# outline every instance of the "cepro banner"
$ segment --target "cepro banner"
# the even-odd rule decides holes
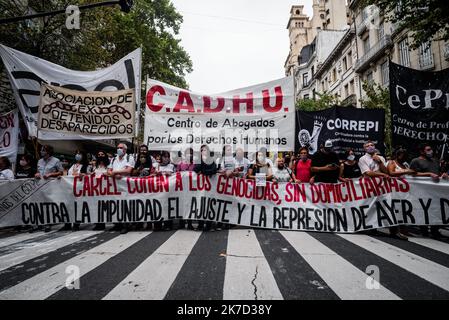
[[[16,101],[27,127],[30,136],[37,138],[38,112],[41,84],[48,84],[78,91],[112,91],[130,89],[135,89],[135,102],[140,103],[141,61],[141,49],[139,48],[130,53],[111,66],[94,71],[80,71],[72,70],[0,44],[0,55],[7,70]],[[50,131],[46,132],[42,131],[39,135],[39,139],[46,140],[72,139],[77,141],[84,138],[76,134],[72,135],[65,133]],[[106,136],[101,139],[108,139]]]
[[[65,177],[53,180],[26,179],[0,183],[0,227],[19,225],[50,224],[56,223],[137,222],[159,221],[182,218],[214,221],[252,227],[276,229],[348,233],[403,224],[420,225],[449,225],[449,181],[445,180],[435,183],[428,178],[362,178],[336,184],[318,184],[270,183],[258,188],[255,181],[237,178],[227,178],[223,175],[210,177],[189,172],[179,172],[171,176],[128,177],[118,180],[106,176],[98,178],[92,175],[81,177]]]
[[[418,155],[417,145],[422,142],[429,143],[439,155],[449,158],[449,69],[442,70],[434,72],[415,70],[390,62],[389,74],[390,84],[391,120],[393,130],[392,135],[393,145],[398,146],[400,145],[408,149],[410,155]]]
[[[76,134],[84,139],[100,139],[126,138],[134,136],[135,114],[135,102],[134,89],[123,90],[107,92],[89,92],[66,89],[45,84],[41,86],[40,101],[40,106],[38,120],[38,138],[43,131],[64,133],[63,137],[71,136]]]
[[[191,147],[198,150],[201,145],[206,144],[212,149],[221,151],[223,145],[227,144],[253,152],[262,147],[274,152],[294,150],[295,116],[293,78],[287,77],[278,80],[214,95],[198,94],[154,80],[149,80],[147,85],[144,140],[151,150],[159,150],[176,151]]]

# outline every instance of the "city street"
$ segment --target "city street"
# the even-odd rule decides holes
[[[15,299],[148,299],[259,300],[362,299],[368,300],[427,299],[449,299],[449,241],[424,238],[418,235],[417,229],[410,228],[417,233],[407,241],[396,240],[388,236],[375,236],[364,234],[341,234],[237,228],[227,230],[204,232],[185,230],[161,231],[132,231],[124,235],[108,231],[92,231],[92,225],[84,225],[79,232],[57,231],[63,226],[54,226],[50,233],[5,230],[0,231],[0,300]],[[449,231],[445,229],[441,232],[447,236]]]

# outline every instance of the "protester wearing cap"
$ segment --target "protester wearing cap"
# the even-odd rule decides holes
[[[324,144],[319,151],[314,154],[312,158],[311,172],[315,175],[314,182],[333,183],[337,183],[339,176],[339,169],[340,169],[338,156],[333,150],[333,144],[331,140],[326,140]]]

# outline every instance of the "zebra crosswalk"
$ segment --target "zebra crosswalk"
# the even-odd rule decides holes
[[[179,230],[158,232],[138,231],[122,235],[116,232],[90,230],[85,228],[79,232],[19,233],[0,237],[0,300],[51,300],[70,299],[115,300],[119,299],[146,300],[283,300],[357,299],[370,300],[430,299],[449,299],[449,243],[428,238],[413,237],[407,242],[387,237],[362,234],[337,234],[238,228],[213,232]]]

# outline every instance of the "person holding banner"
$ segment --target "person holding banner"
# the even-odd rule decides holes
[[[182,159],[178,164],[176,168],[177,172],[191,172],[193,171],[195,166],[194,161],[194,152],[192,148],[188,148],[183,152],[182,156],[181,154]],[[195,230],[192,224],[192,220],[188,219],[190,220],[187,220],[187,229],[191,230]],[[180,229],[184,229],[186,220],[182,219],[180,219],[179,226]]]
[[[21,156],[19,161],[19,165],[17,168],[15,177],[18,179],[32,178],[34,177],[36,173],[36,169],[32,166],[33,160],[32,156],[28,154],[26,154]]]
[[[134,167],[135,163],[132,155],[127,154],[127,145],[124,143],[119,143],[117,146],[117,155],[112,161],[109,166],[108,171],[108,175],[120,179],[124,176],[130,176]],[[115,231],[121,230],[120,231],[121,234],[126,234],[128,231],[128,223],[116,223],[113,229]]]
[[[288,182],[297,182],[297,181],[294,176],[292,170],[286,166],[285,167],[285,162],[284,158],[280,158],[276,159],[276,165],[273,171],[273,179],[271,179],[275,182],[279,182],[283,183]]]
[[[364,145],[365,155],[360,158],[358,164],[362,175],[372,177],[389,177],[387,168],[385,158],[377,154],[376,150],[375,145],[370,139]]]
[[[40,154],[42,158],[38,160],[37,167],[37,172],[34,177],[38,179],[44,178],[43,179],[55,178],[59,177],[63,175],[63,168],[61,163],[59,159],[53,156],[54,149],[49,145],[43,145],[41,149]],[[51,226],[47,225],[44,229],[44,232],[48,232],[51,230]],[[34,231],[35,229],[31,230]]]
[[[75,162],[70,168],[67,173],[68,176],[78,176],[87,173],[87,169],[89,165],[86,152],[78,150],[75,153]]]
[[[236,163],[233,154],[231,145],[225,145],[223,148],[222,155],[221,159],[218,159],[218,173],[226,176],[227,177],[231,177],[235,175],[236,175]]]
[[[236,153],[235,160],[236,166],[237,176],[241,178],[245,178],[247,174],[249,166],[251,165],[250,160],[245,157],[244,156],[244,150],[240,147],[236,149]]]
[[[311,168],[311,172],[315,174],[314,180],[313,182],[333,183],[337,183],[338,181],[340,169],[339,160],[337,154],[333,150],[333,144],[331,140],[326,140],[324,145],[319,151],[315,153],[312,159]]]
[[[314,183],[314,179],[311,171],[312,161],[309,157],[309,152],[308,148],[304,147],[302,147],[299,151],[299,159],[295,160],[292,164],[292,168],[295,172],[296,180],[296,182],[301,183]]]
[[[1,157],[0,158],[0,181],[9,181],[14,180],[14,174],[12,170],[11,169],[11,163],[8,157],[3,156]]]
[[[418,148],[420,156],[411,160],[410,168],[416,171],[416,176],[426,177],[430,177],[434,182],[439,182],[440,178],[440,164],[438,160],[434,158],[433,148],[429,144],[421,143]],[[438,226],[431,226],[430,229],[432,237],[438,239],[442,237]],[[420,226],[421,233],[425,236],[429,236],[428,226]],[[445,177],[442,174],[441,177]]]
[[[340,168],[340,173],[339,180],[343,182],[344,182],[350,179],[357,178],[361,176],[361,173],[357,160],[355,160],[355,154],[352,148],[348,148],[345,153],[345,156],[346,160],[341,163]]]
[[[216,174],[218,170],[216,163],[214,159],[208,146],[203,144],[200,149],[200,163],[195,165],[194,170],[197,174],[202,174],[206,176],[212,176]],[[206,231],[210,230],[212,226],[212,221],[206,221],[205,225],[203,220],[199,221],[198,229]]]
[[[273,177],[273,173],[272,170],[273,166],[271,160],[266,158],[266,150],[265,148],[261,148],[257,153],[255,163],[250,166],[248,170],[248,174],[246,178],[256,180],[256,176],[259,174],[264,174],[265,176],[266,181],[271,181]]]

